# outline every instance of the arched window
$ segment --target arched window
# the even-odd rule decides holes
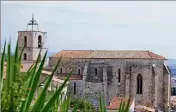
[[[98,74],[98,71],[96,67],[95,69],[95,76],[99,75]]]
[[[119,84],[121,80],[121,71],[122,70],[118,69],[118,80]]]
[[[76,83],[74,81],[74,95],[76,95]]]
[[[25,60],[27,60],[27,55],[28,54],[24,53],[23,58]]]
[[[60,73],[62,73],[62,68],[60,68]]]
[[[42,45],[42,36],[40,34],[38,37],[38,48],[41,48],[42,47],[41,43]]]
[[[80,69],[78,69],[78,73],[80,76],[81,72]]]
[[[28,37],[24,36],[24,47],[27,47],[27,38]]]
[[[143,79],[141,74],[138,74],[137,79],[137,94],[142,94],[143,83]]]

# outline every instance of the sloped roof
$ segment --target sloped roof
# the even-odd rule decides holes
[[[155,109],[154,108],[141,105],[135,105],[135,110],[138,112],[155,112]]]
[[[107,109],[112,110],[118,110],[120,106],[120,103],[123,102],[124,102],[126,105],[129,99],[125,97],[114,97],[110,103],[110,105],[106,107]],[[133,100],[130,101],[130,107],[131,105]]]
[[[82,80],[83,78],[81,74],[71,74],[70,78],[68,79],[71,80]],[[69,73],[62,73],[60,74],[59,74],[57,78],[62,79],[60,80],[65,80],[67,78],[68,74]]]
[[[60,57],[62,56],[63,58],[80,59],[152,59],[165,60],[166,58],[157,54],[153,53],[149,51],[139,51],[135,50],[137,51],[130,50],[132,51],[124,50],[113,51],[107,50],[63,50],[57,53],[50,57]]]

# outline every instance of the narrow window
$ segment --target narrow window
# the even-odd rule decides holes
[[[118,80],[119,84],[121,80],[121,71],[122,70],[118,69]]]
[[[27,38],[28,37],[24,36],[24,47],[27,47]]]
[[[137,79],[137,94],[142,94],[143,82],[142,75],[140,74],[138,74]]]
[[[79,76],[81,73],[79,72],[81,72],[79,68],[78,71]]]
[[[98,74],[98,71],[96,67],[95,69],[95,76],[99,75]]]
[[[62,68],[60,68],[60,73],[62,73]]]
[[[76,83],[74,81],[74,95],[76,95]]]
[[[41,48],[42,47],[41,43],[42,45],[42,36],[40,34],[38,37],[38,48]]]
[[[27,54],[25,52],[23,56],[24,60],[27,60]]]

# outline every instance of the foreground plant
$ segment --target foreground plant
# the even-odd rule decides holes
[[[59,65],[61,58],[60,58],[51,74],[47,79],[46,85],[44,87],[39,95],[39,96],[34,96],[37,91],[38,86],[39,88],[39,82],[43,67],[46,58],[47,52],[45,54],[41,62],[40,61],[40,57],[38,56],[37,60],[34,64],[26,73],[21,73],[20,71],[21,63],[22,51],[20,55],[19,54],[18,47],[18,43],[17,43],[15,51],[14,59],[12,59],[11,52],[11,46],[10,41],[7,48],[7,53],[4,51],[6,51],[6,41],[5,43],[3,51],[1,55],[1,75],[0,82],[1,102],[1,111],[6,112],[29,112],[27,111],[34,112],[45,112],[54,111],[53,109],[53,105],[60,101],[59,98],[60,95],[62,90],[65,86],[72,72],[70,72],[64,82],[53,94],[48,100],[46,100],[47,98],[46,94],[48,90],[48,88],[52,80],[54,73]],[[7,64],[6,70],[6,74],[4,74],[4,69],[5,63]],[[6,63],[5,60],[5,55],[7,54],[7,61]],[[59,110],[54,108],[56,112]],[[36,101],[35,98],[35,97],[36,97]]]

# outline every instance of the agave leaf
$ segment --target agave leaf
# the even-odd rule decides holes
[[[129,98],[124,110],[124,112],[128,112],[129,111],[130,103],[131,99]]]
[[[6,40],[5,42],[3,52],[2,54],[1,52],[2,57],[1,58],[1,73],[0,86],[0,94],[3,88],[3,84],[4,70],[4,66],[5,56],[6,44]]]
[[[25,74],[26,77],[24,77],[28,80],[31,75],[31,73],[33,69],[35,64],[33,63]]]
[[[60,110],[62,112],[68,112],[70,105],[71,98],[70,97],[66,97],[68,98],[65,98],[63,102],[61,103]]]
[[[80,103],[77,99],[76,106],[75,104],[72,112],[77,112],[77,110],[80,104]]]
[[[100,108],[99,106],[100,112],[106,112],[104,101],[104,100],[100,94],[99,100]]]
[[[119,110],[116,112],[122,112],[122,101],[121,99]]]
[[[61,92],[65,86],[71,75],[73,71],[71,71],[68,75],[64,82],[54,94],[46,104],[42,109],[40,112],[44,112],[48,111],[48,110],[53,104],[56,99],[54,99],[58,96],[56,95],[60,95]]]
[[[20,51],[19,61],[21,65],[21,60],[23,52],[25,47],[23,47],[21,53]]]
[[[43,83],[48,81],[50,77],[51,76],[47,77],[37,85],[40,86],[42,85],[40,84],[44,84]]]
[[[58,111],[58,106],[59,108],[61,101],[62,103],[62,99],[63,95],[62,94],[59,96],[58,97],[56,100],[56,105],[55,106],[57,109]],[[58,86],[57,89],[55,90],[58,90]]]
[[[21,52],[20,53],[18,61],[18,66],[19,64],[18,71],[21,71],[20,70],[21,64],[21,60],[24,49],[24,47],[23,47]],[[18,73],[19,73],[20,72],[18,72]]]
[[[103,108],[103,112],[106,112],[105,104],[104,97],[102,100]]]
[[[99,111],[102,112],[102,103],[101,98],[101,94],[99,92]]]
[[[10,43],[12,42],[9,42],[8,45],[8,56],[7,54],[8,58],[7,63],[7,67],[6,71],[7,69],[6,76],[6,81],[5,79],[6,85],[6,89],[9,95],[9,92],[12,80],[11,82],[12,78],[11,77],[11,47]]]
[[[31,75],[30,76],[27,81],[27,83],[23,86],[28,90],[26,92],[28,97],[29,93],[30,88],[31,90],[32,83],[34,79],[34,76],[36,71],[37,65],[38,67],[39,55],[36,62],[34,65],[34,67],[32,67],[29,74],[27,75]],[[25,98],[25,100],[20,107],[20,112],[24,112],[25,106],[27,101]],[[20,63],[21,61],[22,51],[19,58]],[[39,53],[41,53],[41,48],[40,51]],[[24,48],[23,49],[24,51]]]
[[[48,81],[47,79],[47,82],[44,88],[39,96],[39,97],[33,107],[31,112],[33,112],[40,111],[40,110],[44,104],[46,93],[47,90],[49,86],[51,81],[52,81],[52,78],[54,74],[60,63],[61,59],[62,58],[60,58],[53,71],[52,72],[51,76],[50,76]]]
[[[46,57],[47,51],[46,52],[40,65],[38,70],[35,75],[33,81],[31,85],[31,90],[28,95],[27,100],[24,107],[24,112],[26,112],[28,109],[31,103],[34,96],[35,91],[37,87],[40,77],[40,76],[42,72],[42,68],[43,68]],[[37,61],[38,64],[39,59],[39,55]]]
[[[18,59],[18,41],[17,43],[15,51],[15,54],[13,66],[13,81],[17,80],[16,79],[17,67],[17,65],[18,61],[17,63]]]
[[[36,74],[36,70],[38,66],[40,60],[38,59],[40,58],[38,54],[37,61],[35,63],[35,65],[34,63],[30,71],[29,72],[29,76],[27,81],[25,85],[26,87],[27,85],[30,90],[32,86],[32,83],[34,80]],[[41,48],[39,53],[40,55],[41,53]]]
[[[125,102],[123,102],[122,105],[121,112],[124,112],[125,104]]]
[[[87,112],[88,110],[89,105],[85,103],[84,104],[84,112]]]
[[[11,83],[10,88],[11,86],[10,96],[11,102],[10,107],[10,111],[14,112],[12,111],[14,111],[14,106],[13,108],[14,104],[14,99],[13,101],[14,93],[14,89],[15,88],[11,87],[14,82],[15,80],[16,82],[16,74],[20,72],[18,71],[17,73],[18,67],[18,44],[17,42],[15,52],[15,56],[13,60],[12,61],[12,57],[11,54],[9,59],[8,57],[8,61],[10,59],[12,62],[12,68],[13,72],[9,74],[12,76],[10,76],[11,80],[10,81]]]
[[[28,76],[26,78],[26,82],[24,82],[24,86],[25,88],[29,88],[31,83],[32,83],[33,76],[34,76],[37,65],[36,63],[36,65],[32,65],[25,75]]]

